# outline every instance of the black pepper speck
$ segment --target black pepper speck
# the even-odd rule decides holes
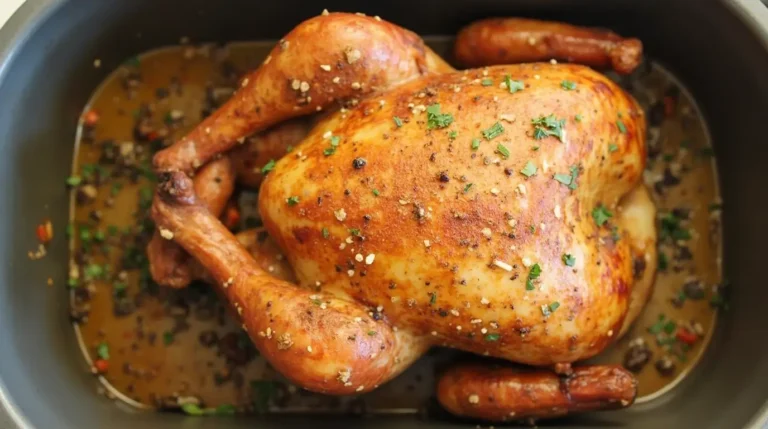
[[[354,169],[362,169],[367,163],[367,161],[363,158],[355,158],[352,163]]]

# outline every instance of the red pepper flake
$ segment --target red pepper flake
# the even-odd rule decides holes
[[[678,328],[676,335],[677,340],[686,344],[692,345],[696,342],[698,338],[697,334],[685,328]]]
[[[88,110],[83,116],[83,121],[86,126],[88,126],[92,127],[96,125],[100,118],[98,113],[94,110]]]
[[[233,206],[229,206],[226,211],[225,216],[225,224],[229,229],[233,229],[239,224],[241,216],[239,211],[237,207]]]
[[[104,359],[99,359],[94,362],[94,366],[99,374],[101,374],[106,373],[109,367],[108,361]]]
[[[674,97],[670,96],[665,96],[663,99],[665,117],[669,118],[673,116],[675,111],[675,101]]]
[[[46,244],[50,242],[53,237],[53,229],[51,221],[47,220],[41,224],[37,226],[36,230],[36,234],[38,239],[42,244]]]

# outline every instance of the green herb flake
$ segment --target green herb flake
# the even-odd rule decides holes
[[[448,135],[449,140],[452,141],[456,139],[458,135],[458,132],[456,131],[451,131]]]
[[[99,358],[104,360],[108,360],[110,359],[109,348],[108,344],[104,342],[100,342],[96,348],[96,352]]]
[[[163,335],[163,344],[167,346],[174,342],[174,333],[169,331],[165,331]]]
[[[485,139],[489,141],[496,137],[500,135],[504,132],[504,128],[500,122],[497,122],[487,129],[482,130],[482,134]]]
[[[485,341],[494,342],[498,341],[500,338],[500,334],[496,333],[490,333],[485,336]]]
[[[527,177],[531,178],[530,177],[536,174],[537,170],[537,167],[530,161],[528,161],[524,167],[520,172]]]
[[[372,194],[377,197],[380,195],[380,191],[379,190],[374,188],[372,191]]]
[[[437,296],[437,292],[431,292],[430,295],[430,305],[434,305],[436,302]]]
[[[663,327],[663,331],[667,334],[670,335],[675,332],[676,328],[676,324],[674,321],[670,320],[665,323]]]
[[[550,311],[553,312],[555,311],[560,307],[560,303],[556,301],[555,301],[551,303],[550,302],[549,307]]]
[[[558,138],[562,143],[564,132],[564,127],[566,123],[566,119],[556,119],[554,115],[551,114],[546,116],[542,116],[532,119],[532,124],[534,127],[534,132],[533,136],[536,140],[540,140],[546,137],[551,136]]]
[[[571,179],[571,181],[569,185],[568,184],[569,189],[574,190],[578,188],[577,180],[579,172],[579,167],[578,165],[574,165],[570,167]]]
[[[298,196],[292,196],[286,199],[286,203],[290,206],[293,206],[299,203],[299,199],[300,200]]]
[[[201,416],[205,414],[204,410],[200,408],[197,404],[191,403],[186,403],[181,405],[181,408],[184,413],[188,415],[195,416]]]
[[[504,80],[505,83],[510,94],[511,93],[515,93],[524,89],[525,85],[523,81],[520,81],[512,80],[510,76],[509,75],[505,75]]]
[[[510,155],[510,153],[508,149],[502,144],[498,144],[497,146],[497,150],[501,155],[504,159],[508,159]]]
[[[485,87],[492,86],[493,84],[493,80],[488,78],[481,80],[481,85]]]
[[[336,153],[336,148],[332,147],[328,147],[323,150],[323,154],[326,156],[330,156]]]
[[[560,306],[559,302],[556,301],[549,304],[542,304],[540,307],[543,316],[546,318],[550,317],[553,312],[557,310]]]
[[[566,80],[564,80],[561,82],[561,86],[564,90],[568,90],[568,91],[576,89],[577,85],[575,82]]]
[[[575,114],[574,120],[577,122],[581,122],[583,118],[581,114],[577,114],[576,116]]]
[[[472,183],[469,183],[465,185],[464,189],[464,193],[466,193],[470,190],[473,185]]]
[[[571,254],[562,254],[562,259],[565,265],[571,267],[575,266],[576,260]]]
[[[266,175],[274,169],[276,163],[274,159],[271,159],[263,166],[261,170],[262,174]]]
[[[690,240],[692,236],[689,230],[682,226],[682,220],[670,212],[663,216],[660,221],[659,235],[661,240],[670,239],[675,241],[682,240]]]
[[[361,230],[356,228],[351,228],[347,231],[353,236],[359,237],[361,234]]]
[[[398,128],[402,127],[403,123],[401,119],[397,116],[393,116],[393,120],[397,128],[398,126]]]
[[[373,336],[377,335],[377,331],[376,331],[370,330],[372,331],[368,331],[367,333],[369,336]]]
[[[286,148],[286,153],[288,153],[292,152],[294,147],[292,145],[288,145]]]
[[[471,148],[473,151],[478,149],[480,146],[481,140],[477,138],[473,138],[471,142]]]
[[[571,181],[571,175],[569,174],[555,174],[553,177],[554,179],[564,185],[570,185]]]
[[[105,270],[104,266],[97,264],[89,264],[84,268],[84,273],[86,280],[91,280],[101,278],[105,274]]]
[[[110,196],[112,197],[116,197],[122,189],[123,188],[123,184],[119,182],[113,182],[111,186],[110,192]]]
[[[617,119],[616,124],[620,133],[625,134],[628,132],[624,123],[621,119]]]
[[[530,148],[534,151],[538,151],[540,148],[540,146],[536,145],[535,145]]]
[[[448,127],[452,123],[454,119],[452,115],[447,113],[440,113],[441,108],[440,103],[435,104],[431,105],[426,108],[427,118],[427,125],[428,129],[432,129],[436,128],[440,129]]]
[[[542,271],[541,266],[537,263],[532,265],[529,272],[526,283],[526,290],[534,290],[535,287],[532,281],[538,279]]]
[[[338,136],[331,136],[330,139],[330,145],[333,147],[338,147],[340,143],[341,138]]]
[[[537,233],[536,232],[536,226],[532,224],[529,227],[530,232],[533,234]]]
[[[592,216],[594,220],[598,227],[603,226],[613,215],[604,205],[600,204],[599,206],[595,207],[592,211]]]
[[[612,143],[611,142],[608,146],[608,149],[609,153],[613,153],[617,151],[618,150],[618,146],[616,144]]]
[[[666,271],[668,267],[668,258],[665,253],[664,253],[660,251],[658,253],[658,270],[661,271]]]
[[[663,314],[660,314],[658,319],[657,322],[648,328],[648,332],[655,335],[661,333],[664,327],[666,318]]]
[[[74,187],[80,185],[82,182],[82,178],[78,176],[71,176],[66,179],[66,185]]]

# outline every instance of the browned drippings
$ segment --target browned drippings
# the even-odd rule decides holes
[[[83,165],[98,164],[108,139],[119,152],[122,142],[133,142],[137,162],[124,177],[112,178],[115,167],[109,164],[95,201],[73,205],[73,265],[79,268],[73,303],[77,312],[90,305],[87,320],[74,325],[90,364],[101,358],[109,364],[101,379],[111,393],[137,406],[177,408],[179,403],[194,402],[210,409],[224,405],[235,405],[238,410],[418,412],[433,394],[434,366],[451,358],[452,353],[432,352],[394,381],[358,398],[327,397],[306,392],[287,383],[262,359],[211,288],[201,282],[181,291],[159,288],[148,282],[141,257],[151,225],[144,223],[145,213],[139,207],[153,189],[148,161],[153,150],[188,131],[211,107],[212,98],[226,98],[238,75],[260,63],[271,45],[266,43],[236,43],[223,48],[172,47],[147,53],[112,73],[93,95],[85,111],[97,111],[100,117],[96,127],[80,127],[75,173],[81,175]],[[656,136],[646,177],[661,214],[680,208],[690,209],[690,239],[679,241],[680,245],[665,244],[660,247],[668,257],[668,268],[658,273],[653,298],[630,333],[595,360],[622,363],[630,341],[643,338],[654,356],[638,374],[641,396],[647,398],[674,384],[694,365],[705,348],[715,323],[715,311],[711,308],[712,286],[720,282],[720,245],[719,210],[709,211],[709,205],[718,201],[715,161],[707,155],[708,137],[698,111],[685,92],[680,92],[659,127],[651,125],[649,134]],[[632,78],[630,90],[646,108],[664,99],[666,92],[679,86],[666,72],[654,66]],[[684,357],[676,345],[657,346],[669,341],[647,332],[657,322],[660,314],[675,322],[675,329],[695,321],[702,329],[700,337]],[[150,135],[151,142],[139,143],[133,129],[139,117],[145,117],[149,128],[169,128],[170,135]],[[702,281],[703,289],[701,300],[686,299],[679,307],[672,304],[685,282]],[[84,262],[79,225],[89,225],[91,249],[109,248],[109,255],[99,254]],[[676,368],[665,377],[653,366],[657,359],[669,355]],[[126,253],[132,253],[138,261],[122,275],[119,268]],[[104,279],[85,281],[86,267],[98,264],[107,275],[92,269],[88,272]],[[672,169],[669,176],[681,179],[679,184],[667,176],[665,186],[655,186],[666,168]],[[245,207],[253,207],[253,194],[246,193],[239,198]],[[143,238],[137,238],[137,223],[143,225]],[[105,236],[103,242],[93,238],[98,230]],[[446,43],[437,43],[437,50],[446,50]],[[139,71],[142,80],[131,79]]]

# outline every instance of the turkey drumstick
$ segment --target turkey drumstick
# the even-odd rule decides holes
[[[451,67],[429,49],[417,35],[398,26],[375,18],[343,13],[333,13],[312,18],[302,23],[285,36],[271,52],[262,65],[244,78],[241,87],[228,101],[181,140],[154,155],[154,165],[157,171],[183,171],[188,173],[207,162],[215,154],[226,152],[249,135],[291,118],[319,111],[336,102],[348,102],[352,104],[365,95],[415,78],[429,72],[451,71]]]

